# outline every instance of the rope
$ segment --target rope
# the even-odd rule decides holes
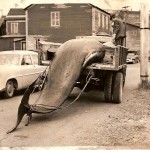
[[[82,94],[89,83],[92,77],[92,74],[87,81],[83,88],[75,99],[70,103],[66,106],[60,108],[63,108],[61,109],[67,108],[79,99],[81,95]],[[90,70],[87,76],[88,77],[92,71],[93,70]],[[86,77],[86,79],[87,79],[87,78]]]
[[[88,75],[87,75],[87,77],[86,77],[86,83],[83,88],[80,92],[77,97],[70,103],[69,104],[63,107],[60,107],[60,106],[59,107],[56,107],[56,106],[48,106],[48,105],[44,105],[44,104],[38,104],[38,106],[44,106],[44,107],[47,107],[47,109],[51,111],[51,110],[64,109],[67,108],[72,105],[73,103],[75,103],[80,97],[83,92],[89,83],[92,77],[92,75],[91,75],[90,78],[89,75],[91,74],[92,70],[89,71]],[[89,78],[88,77],[89,77]],[[88,78],[88,79],[87,79]],[[37,100],[36,101],[37,101]],[[47,113],[48,113],[48,112]]]
[[[44,79],[41,85],[42,85],[40,91],[41,91],[38,97],[34,103],[35,104],[39,99],[40,98],[43,91],[42,92],[42,88],[46,80],[46,78],[50,70],[50,74],[51,73],[50,69],[51,71],[51,63],[49,61],[49,64],[46,68],[43,73],[41,73],[37,79],[44,75],[45,73]],[[32,92],[33,93],[35,91],[36,87],[35,87]],[[46,72],[46,71],[49,66],[49,69],[47,73]]]

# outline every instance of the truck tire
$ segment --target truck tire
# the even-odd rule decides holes
[[[121,72],[117,72],[115,76],[114,77],[113,92],[113,100],[112,98],[113,103],[117,103],[117,104],[121,103],[122,99],[122,95],[123,83],[123,74]]]
[[[123,74],[123,85],[122,85],[124,88],[126,80],[126,75]]]
[[[6,90],[5,88],[4,96],[5,98],[9,98],[13,97],[15,91],[15,87],[13,81],[12,80],[8,80],[6,84]]]
[[[122,70],[123,78],[123,88],[125,85],[126,73],[126,68],[128,67],[124,67]]]
[[[111,73],[109,73],[106,78],[105,80],[104,89],[104,96],[105,102],[112,102],[112,80],[113,74]]]

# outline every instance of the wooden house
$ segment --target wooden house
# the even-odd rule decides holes
[[[0,36],[7,34],[6,33],[6,27],[5,20],[6,16],[1,16],[0,21]]]
[[[135,24],[127,23],[126,24],[126,30],[127,28],[126,35],[126,47],[130,48],[129,49],[129,50],[140,51],[140,26]]]
[[[103,34],[109,34],[110,32],[110,28],[109,13],[91,4],[83,3],[77,4],[67,3],[65,4],[32,4],[25,8],[26,16],[26,45],[27,49],[35,49],[37,48],[37,44],[39,40],[42,40],[51,42],[62,43],[70,39],[74,39],[78,36],[87,36]]]
[[[5,34],[3,34],[0,38],[0,43],[3,43],[4,50],[13,50],[26,49],[26,42],[25,35],[26,37],[25,24],[25,13],[24,9],[12,8],[14,9],[10,9],[10,12],[9,10],[8,14],[5,19]]]

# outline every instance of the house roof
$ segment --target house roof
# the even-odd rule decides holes
[[[1,27],[5,19],[6,18],[0,18],[0,27]]]
[[[21,15],[25,15],[25,10],[22,8],[11,8],[8,13],[7,16],[11,16],[14,15],[12,16],[16,15],[14,16]]]
[[[14,20],[15,17],[15,20],[25,20],[25,10],[21,8],[11,8],[8,13],[5,20]]]
[[[66,4],[71,5],[75,4],[74,5],[80,4],[84,4],[91,5],[91,6],[96,8],[108,14],[110,14],[108,12],[103,9],[101,9],[101,8],[90,3],[62,3],[64,4],[68,5]],[[26,10],[30,8],[35,5],[43,5],[45,3],[41,4],[37,4],[39,3],[35,4],[31,4],[27,6],[24,10]],[[60,4],[54,3],[49,3],[49,5],[52,4],[58,5]],[[47,2],[47,4],[48,4],[48,3]]]
[[[140,28],[140,25],[133,24],[128,22],[125,23],[131,26],[135,26],[134,27]]]
[[[108,14],[111,14],[109,13],[103,9],[102,9],[99,7],[92,4],[88,4],[91,5],[93,7],[94,7]]]

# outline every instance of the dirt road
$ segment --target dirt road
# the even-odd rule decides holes
[[[70,107],[66,109],[56,111],[51,114],[45,115],[34,114],[32,120],[28,126],[23,126],[26,122],[26,116],[23,120],[16,131],[12,133],[7,135],[6,132],[8,130],[13,126],[16,120],[17,110],[21,99],[21,95],[18,95],[11,99],[0,99],[0,116],[1,120],[0,125],[0,147],[25,147],[58,146],[116,146],[135,148],[150,148],[150,91],[140,90],[138,89],[139,77],[139,72],[138,65],[130,65],[128,68],[126,82],[123,93],[123,102],[120,104],[113,104],[105,103],[103,99],[103,93],[95,91],[92,91],[88,93],[83,93],[79,100]],[[80,90],[74,89],[73,93],[69,96],[68,102],[70,102],[76,97]],[[32,101],[38,97],[38,93],[34,93],[32,97],[31,96]]]

